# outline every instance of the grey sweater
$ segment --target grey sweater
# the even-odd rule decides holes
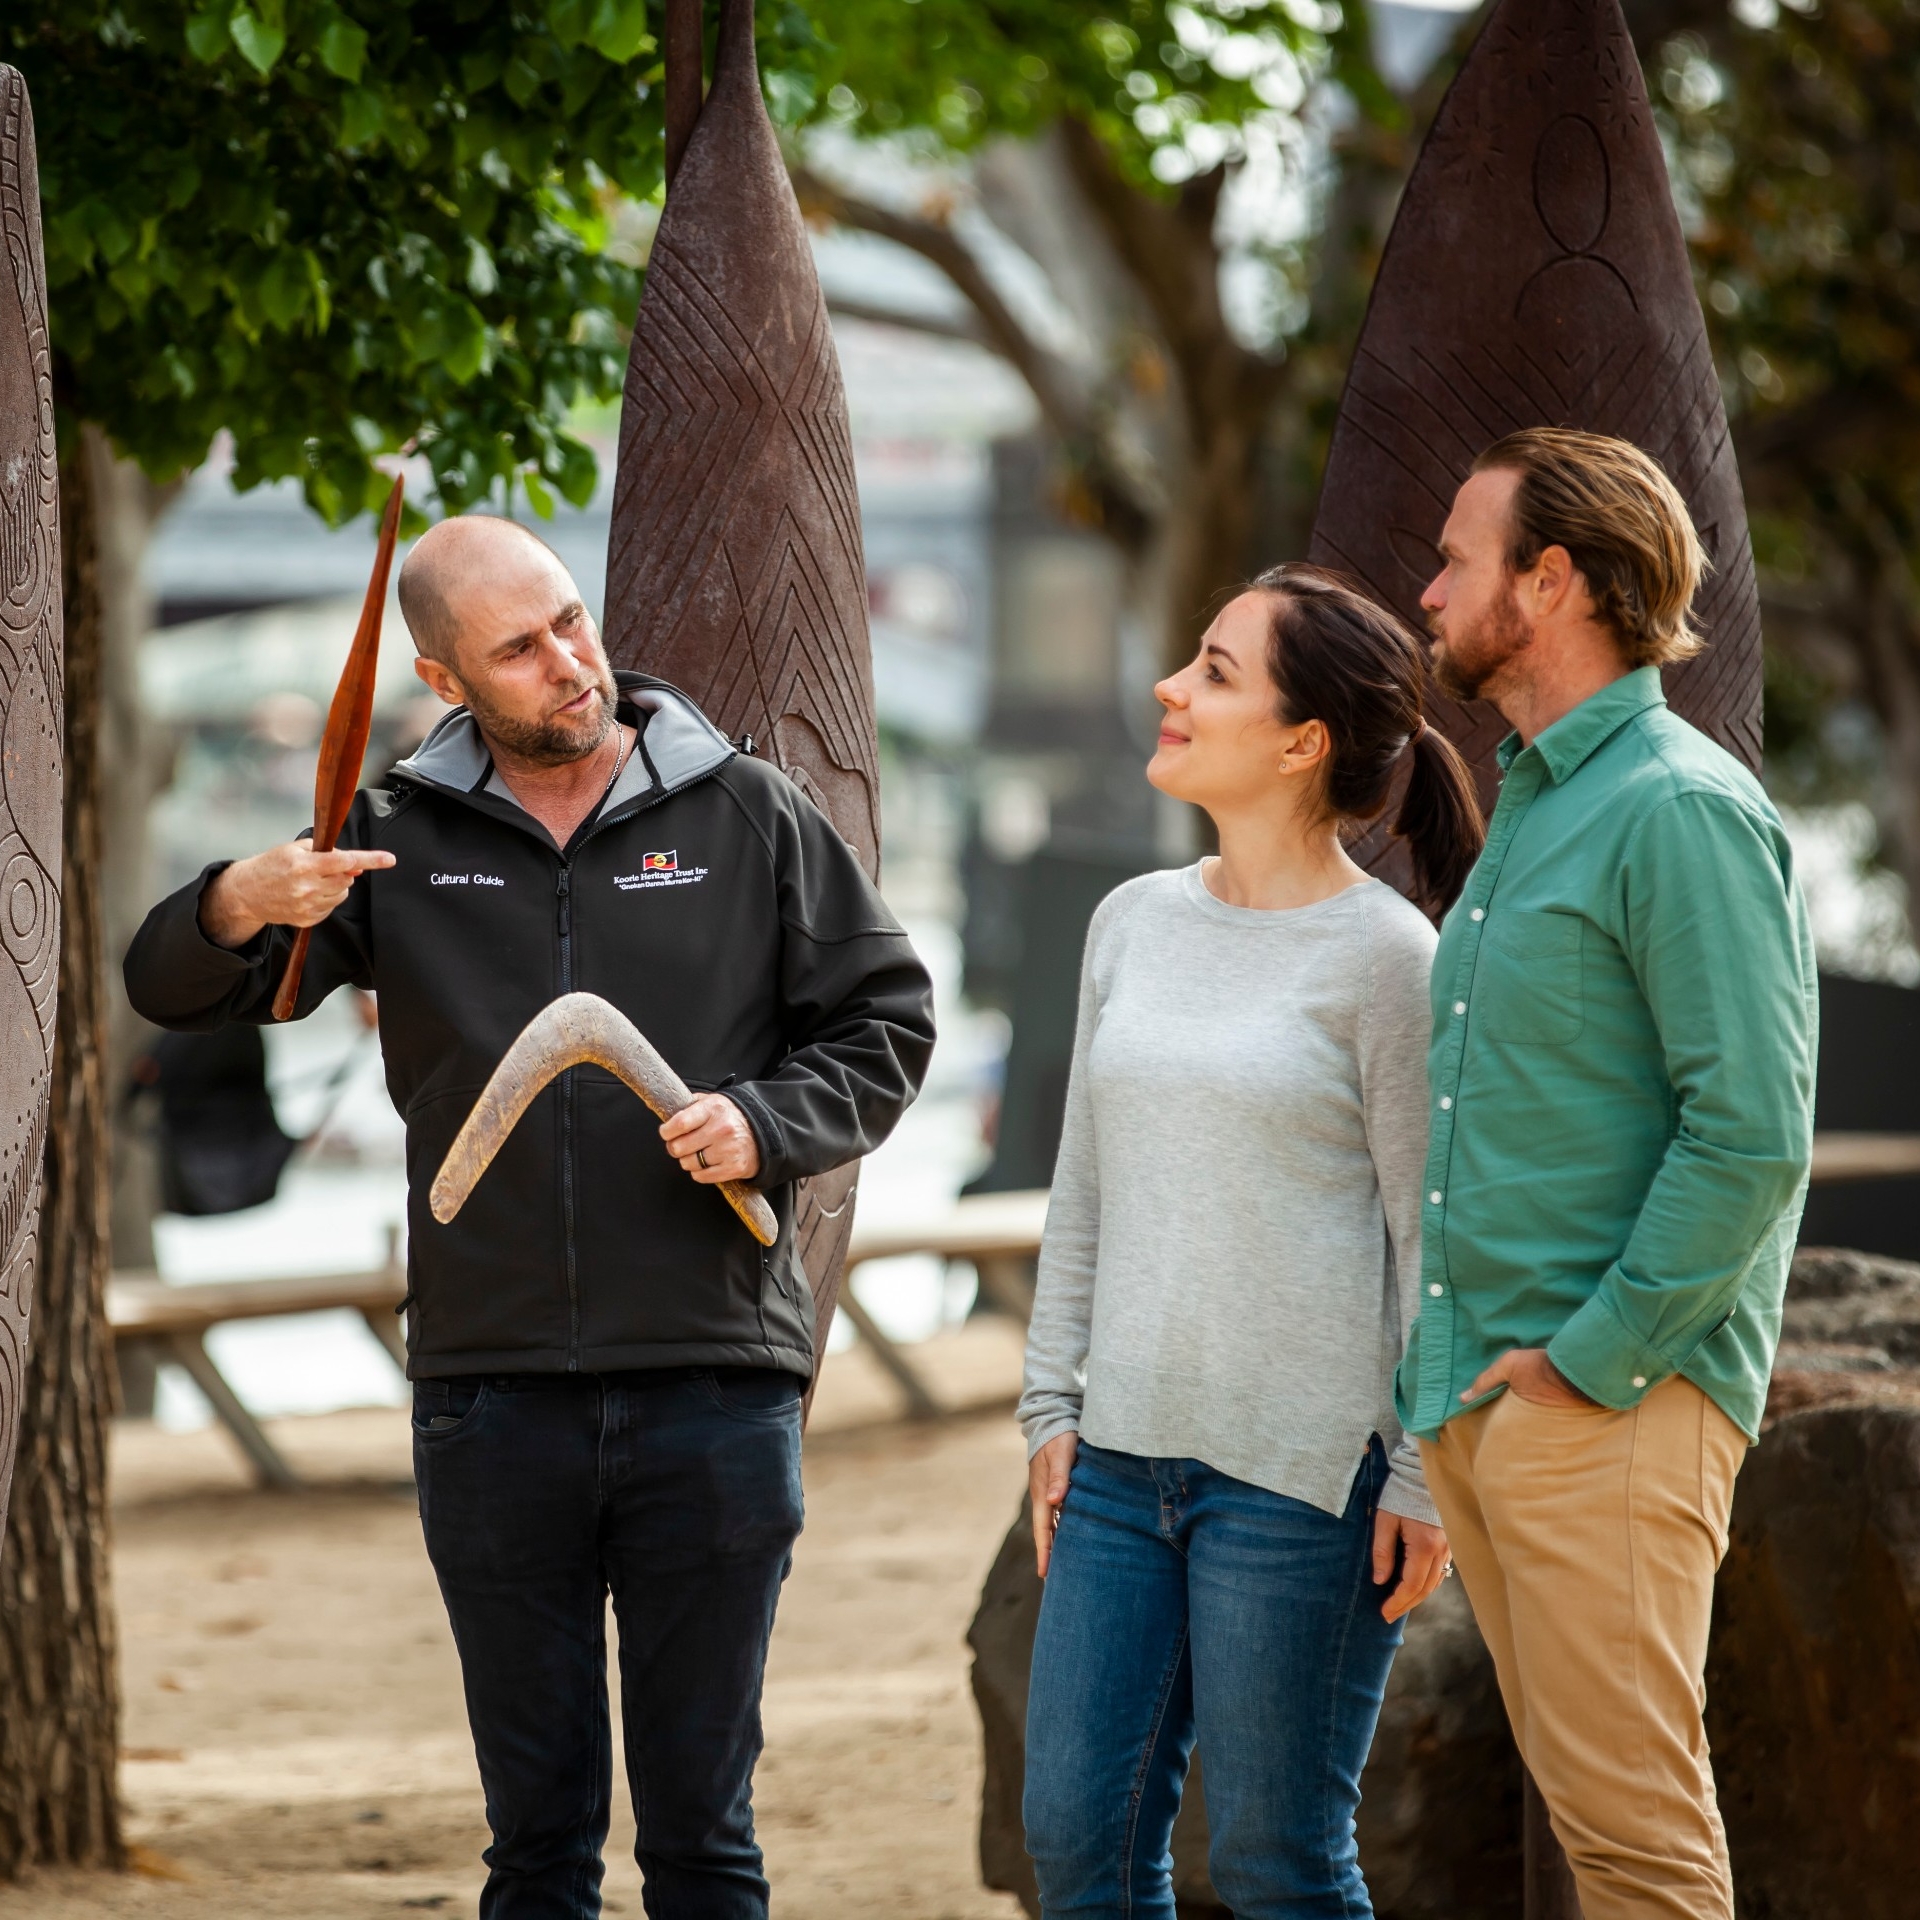
[[[1019,1416],[1031,1451],[1075,1428],[1089,1443],[1138,1455],[1196,1458],[1232,1476],[1334,1513],[1343,1511],[1371,1434],[1380,1433],[1392,1458],[1385,1507],[1437,1525],[1415,1448],[1394,1417],[1393,1373],[1419,1301],[1421,1178],[1427,1146],[1428,978],[1436,936],[1423,915],[1389,887],[1372,880],[1302,909],[1267,911],[1230,907],[1208,892],[1197,866],[1132,880],[1104,900],[1089,931],[1064,1129],[1040,1260]]]

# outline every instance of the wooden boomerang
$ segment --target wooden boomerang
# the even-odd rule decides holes
[[[433,1217],[443,1225],[452,1221],[532,1100],[562,1071],[579,1064],[595,1063],[617,1075],[663,1121],[691,1103],[696,1097],[634,1025],[610,1003],[595,994],[575,992],[553,1001],[529,1022],[497,1066],[442,1163],[428,1196]],[[760,1193],[740,1181],[718,1182],[718,1190],[760,1244],[771,1247],[780,1231],[773,1210]]]
[[[317,852],[334,850],[357,789],[370,731],[380,639],[390,570],[398,534],[404,482],[396,476],[382,517],[375,560],[355,637],[330,705],[317,769],[312,844]],[[292,1017],[313,929],[300,928],[271,1009],[275,1021]]]

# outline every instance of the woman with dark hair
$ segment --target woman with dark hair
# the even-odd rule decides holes
[[[1240,1920],[1370,1915],[1353,1833],[1360,1778],[1404,1617],[1451,1569],[1419,1460],[1394,1418],[1393,1373],[1418,1304],[1432,926],[1416,907],[1354,864],[1344,839],[1383,811],[1403,764],[1407,783],[1396,818],[1422,902],[1437,913],[1451,903],[1479,851],[1484,828],[1464,762],[1421,715],[1427,670],[1420,641],[1356,587],[1314,567],[1266,572],[1219,614],[1192,662],[1155,689],[1166,713],[1148,779],[1214,820],[1219,856],[1127,883],[1102,903],[1089,932],[1067,1113],[1040,1264],[1020,1416],[1028,1438],[1036,1554],[1045,1585],[1029,1694],[1024,1812],[1047,1919],[1171,1920],[1170,1836],[1196,1735],[1203,1752],[1214,1888]]]

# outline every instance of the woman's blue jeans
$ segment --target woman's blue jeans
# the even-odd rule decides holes
[[[1380,1617],[1387,1591],[1371,1580],[1371,1527],[1387,1465],[1377,1438],[1359,1468],[1345,1512],[1339,1516],[1253,1486],[1190,1459],[1145,1458],[1081,1444],[1059,1524],[1036,1636],[1028,1709],[1024,1817],[1046,1920],[1173,1920],[1170,1837],[1196,1737],[1203,1754],[1212,1883],[1237,1920],[1345,1920],[1372,1914],[1353,1835],[1360,1780],[1401,1629]]]

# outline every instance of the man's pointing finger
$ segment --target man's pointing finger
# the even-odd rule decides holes
[[[383,850],[346,850],[342,849],[315,853],[312,857],[314,869],[319,873],[332,876],[353,876],[362,872],[391,868],[397,864],[396,855]]]

